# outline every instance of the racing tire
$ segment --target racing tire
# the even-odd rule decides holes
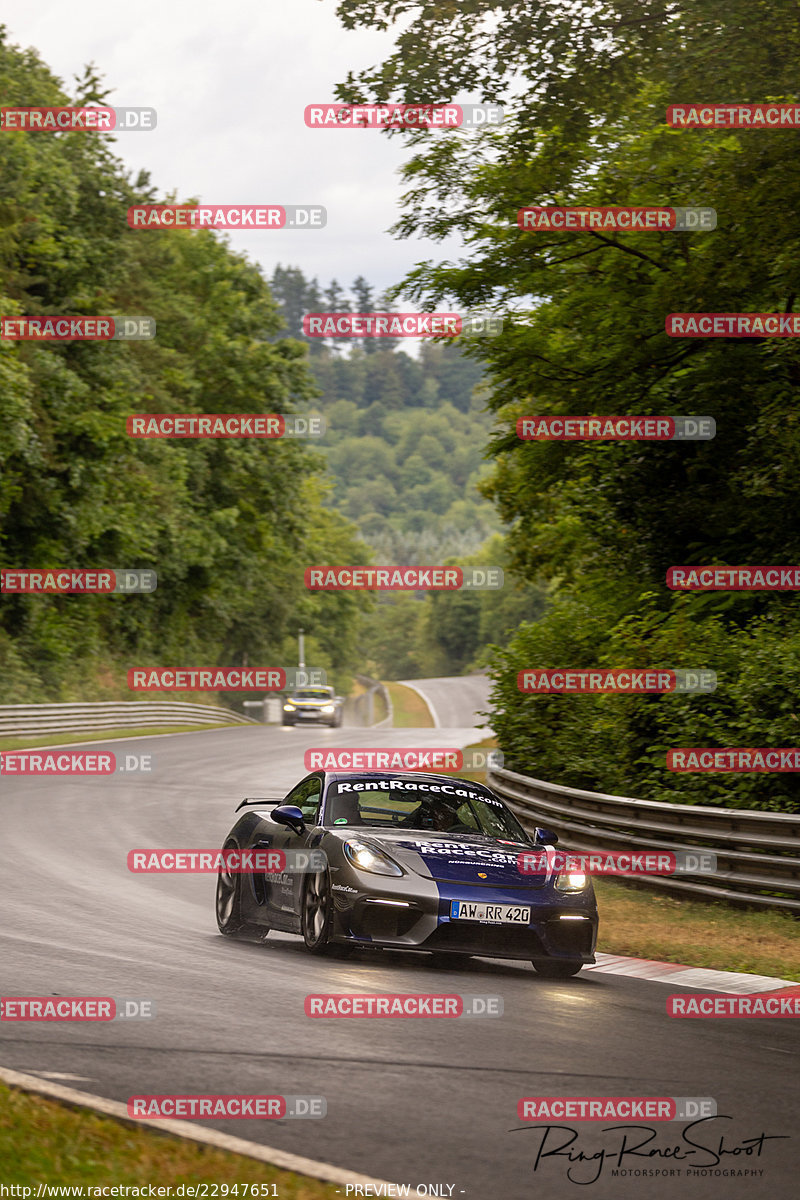
[[[246,921],[242,915],[242,875],[227,870],[223,864],[218,872],[215,907],[218,928],[225,937],[265,937],[269,931],[267,927],[257,926]],[[235,842],[229,841],[223,849],[238,849]]]
[[[581,969],[584,964],[580,961],[576,961],[552,959],[532,959],[532,964],[536,972],[544,978],[566,978],[576,975]]]
[[[282,720],[282,726],[293,727],[295,723],[294,721],[283,717]]]
[[[333,902],[329,870],[325,869],[308,875],[303,891],[301,918],[302,934],[306,949],[312,954],[321,955],[334,953],[335,947],[330,940],[333,926]]]
[[[343,720],[343,713],[340,709],[334,718],[333,727],[337,728],[342,726]]]

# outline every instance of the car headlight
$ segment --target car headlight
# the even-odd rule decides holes
[[[327,704],[323,706],[321,711],[324,713],[333,713],[335,710],[335,706],[332,704]]]
[[[285,703],[283,707],[285,711],[289,712],[290,711],[294,711],[295,707],[293,704],[289,703]]]
[[[357,839],[351,839],[344,843],[345,854],[350,863],[362,871],[390,876],[400,876],[404,874],[403,870],[388,856]]]
[[[585,872],[573,872],[561,872],[556,876],[555,885],[556,889],[563,892],[577,892],[582,890],[587,886],[588,878]]]

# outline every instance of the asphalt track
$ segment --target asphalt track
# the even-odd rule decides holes
[[[129,848],[218,846],[234,820],[233,807],[245,795],[282,793],[303,774],[303,750],[310,745],[442,745],[440,730],[315,730],[250,727],[105,744],[119,754],[148,751],[156,755],[153,775],[50,780],[6,777],[2,780],[0,989],[3,995],[95,995],[154,999],[157,1013],[149,1022],[0,1024],[0,1065],[26,1073],[58,1073],[77,1089],[122,1102],[139,1093],[250,1093],[323,1095],[329,1112],[323,1120],[220,1120],[206,1123],[223,1132],[385,1180],[440,1187],[439,1195],[524,1200],[586,1194],[602,1200],[624,1197],[787,1197],[796,1195],[797,1139],[796,1023],[791,1020],[672,1020],[664,1014],[669,985],[600,973],[561,982],[538,978],[529,965],[476,959],[470,969],[433,967],[427,958],[364,952],[348,960],[312,960],[299,939],[271,934],[263,945],[227,941],[215,929],[213,875],[132,875],[125,865]],[[682,1171],[679,1177],[613,1176],[607,1159],[600,1179],[586,1189],[567,1180],[568,1158],[554,1155],[533,1168],[543,1132],[522,1127],[515,1110],[521,1096],[713,1096],[726,1116],[703,1128],[702,1141],[729,1150],[712,1170],[762,1171],[761,1176],[685,1176],[694,1159],[626,1157],[624,1169]],[[304,1015],[304,996],[322,992],[476,993],[503,997],[502,1018],[311,1020]],[[578,1131],[572,1152],[619,1148],[623,1134],[605,1126],[563,1122]],[[683,1122],[659,1126],[653,1143],[665,1154],[678,1144]],[[765,1143],[759,1157],[742,1143],[763,1133],[790,1137]],[[590,1180],[598,1172],[598,1161],[572,1164],[575,1180]],[[449,728],[448,745],[474,741],[473,728]]]
[[[491,682],[487,676],[478,674],[464,677],[408,680],[402,682],[420,693],[427,702],[437,727],[450,729],[462,726],[468,721],[479,727],[488,719],[477,714],[489,710],[489,694]],[[481,736],[486,737],[490,730],[482,729]]]

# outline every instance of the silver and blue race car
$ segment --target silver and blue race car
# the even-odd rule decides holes
[[[281,864],[280,869],[242,873],[228,869],[230,856],[224,861],[217,880],[216,911],[218,927],[224,935],[259,939],[272,930],[302,935],[308,951],[316,955],[357,946],[531,961],[539,975],[569,977],[594,960],[598,919],[591,879],[583,873],[558,871],[547,854],[558,838],[541,827],[530,837],[504,802],[486,786],[447,775],[385,772],[354,773],[318,770],[308,775],[280,800],[247,799],[236,809],[247,808],[226,837],[225,851],[267,851],[267,865]]]

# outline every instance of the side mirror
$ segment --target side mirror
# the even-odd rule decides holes
[[[271,811],[270,815],[270,819],[275,822],[284,825],[293,829],[298,835],[303,833],[306,828],[302,812],[299,807],[292,805],[281,805]]]
[[[554,832],[548,829],[536,826],[534,839],[535,843],[539,845],[548,844],[552,845],[558,843],[558,835]]]

